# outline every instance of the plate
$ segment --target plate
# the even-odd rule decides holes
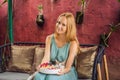
[[[47,74],[57,74],[60,70],[61,69],[65,68],[64,67],[63,65],[59,64],[54,64],[47,62],[45,63],[43,63],[39,65],[40,69],[39,72]]]
[[[40,69],[41,74],[42,73],[49,74],[56,74],[61,70],[59,69]]]

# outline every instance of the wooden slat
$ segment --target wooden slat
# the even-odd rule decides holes
[[[97,80],[102,80],[101,70],[100,63],[97,64],[97,69],[98,75],[97,76]]]
[[[103,58],[103,62],[105,70],[105,72],[106,80],[109,80],[108,69],[107,60],[106,59],[106,55],[104,55]]]

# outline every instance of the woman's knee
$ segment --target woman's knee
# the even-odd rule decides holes
[[[46,75],[44,74],[38,73],[34,76],[34,80],[44,80]]]

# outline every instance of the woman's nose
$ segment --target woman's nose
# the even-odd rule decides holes
[[[59,23],[58,28],[60,28],[61,30],[62,27],[61,23],[60,25]]]

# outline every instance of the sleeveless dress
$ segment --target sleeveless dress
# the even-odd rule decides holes
[[[69,51],[70,43],[67,43],[63,46],[59,48],[57,46],[55,42],[54,36],[52,36],[51,45],[51,49],[50,53],[51,51],[50,57],[50,61],[55,61],[56,60],[60,62],[66,61],[68,57],[69,53]],[[37,73],[34,78],[34,80],[77,80],[77,73],[75,68],[73,67],[75,66],[72,66],[70,71],[69,72],[62,75],[50,74]]]

